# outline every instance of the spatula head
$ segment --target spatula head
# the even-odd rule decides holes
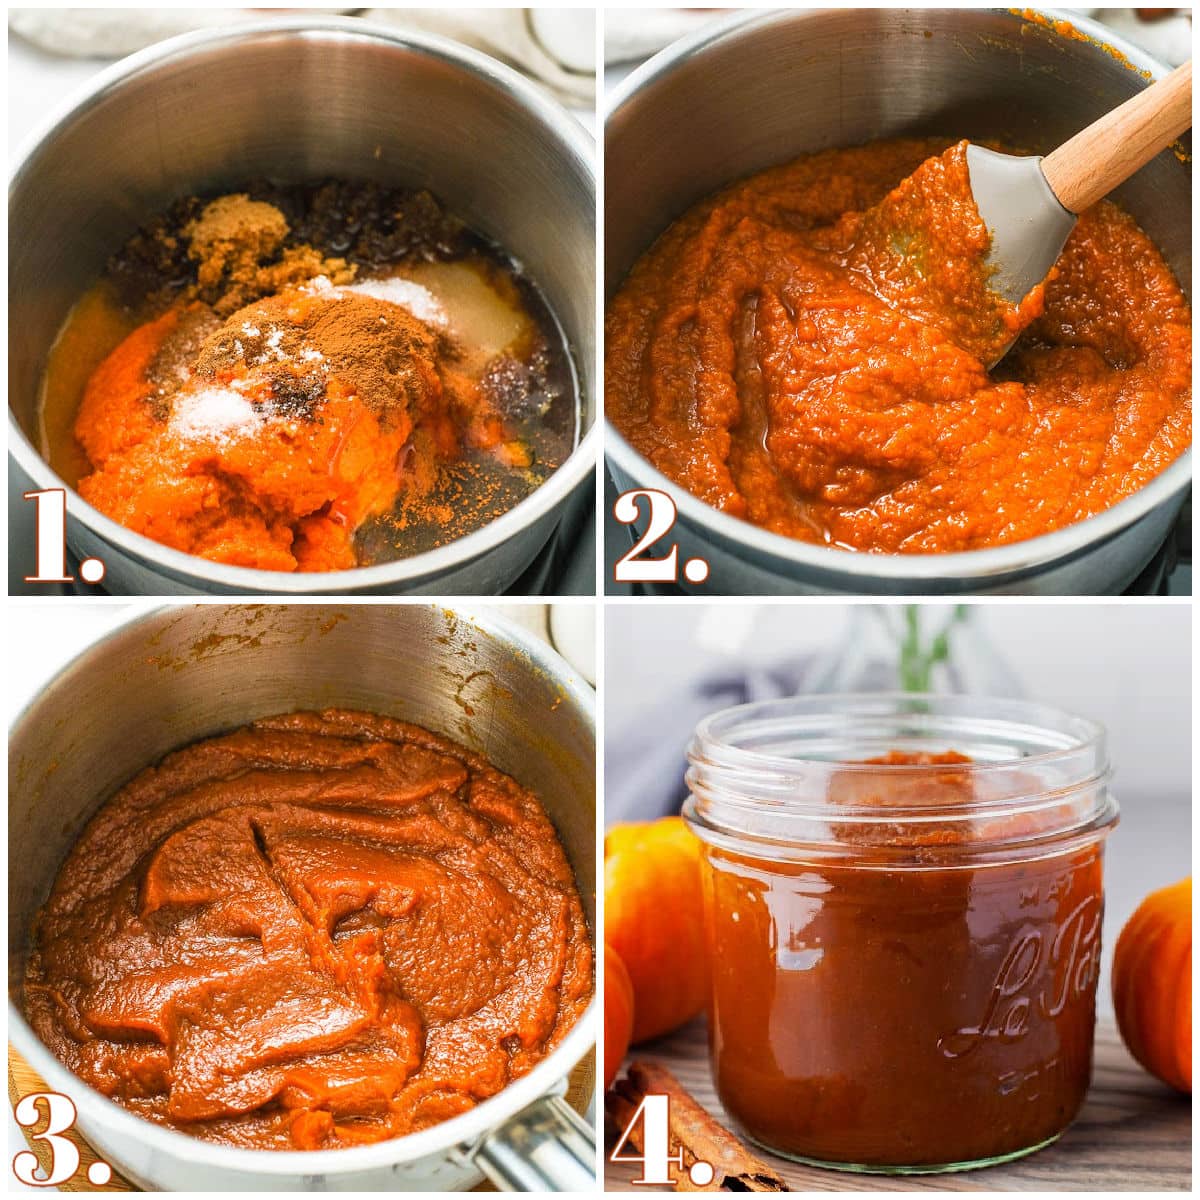
[[[1019,305],[1027,294],[1043,281],[1057,260],[1077,218],[1060,204],[1043,175],[1040,157],[1007,155],[969,144],[966,155],[972,193],[979,212],[992,237],[986,263],[995,269],[989,285],[1013,305]]]

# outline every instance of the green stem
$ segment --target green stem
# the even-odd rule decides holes
[[[915,605],[907,605],[905,612],[905,631],[901,642],[898,670],[902,690],[909,692],[924,692],[930,689],[935,666],[948,660],[950,653],[950,634],[954,626],[966,621],[968,605],[956,605],[943,627],[932,638],[926,651],[921,647],[919,607]]]

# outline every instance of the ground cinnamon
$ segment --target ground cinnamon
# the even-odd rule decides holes
[[[326,289],[308,293],[286,293],[245,307],[204,342],[194,366],[197,375],[218,379],[240,370],[268,377],[283,412],[291,407],[290,415],[311,417],[324,395],[322,383],[336,378],[357,396],[387,426],[404,414],[416,417],[425,411],[443,410],[444,381],[455,395],[469,385],[440,368],[438,335],[401,307],[369,296]]]
[[[192,364],[204,343],[220,326],[219,320],[207,305],[197,302],[182,309],[174,326],[151,359],[145,376],[151,389],[146,399],[155,420],[166,421],[169,412],[170,398],[190,376]]]
[[[628,1128],[638,1107],[648,1094],[663,1094],[669,1097],[669,1140],[671,1153],[682,1150],[682,1168],[671,1166],[675,1191],[739,1191],[772,1192],[789,1190],[785,1181],[763,1161],[752,1154],[736,1135],[724,1127],[693,1098],[670,1071],[654,1063],[639,1060],[630,1063],[625,1078],[619,1079],[605,1097],[606,1114],[612,1126],[622,1131]],[[715,1171],[712,1182],[703,1186],[694,1183],[689,1174],[690,1166],[699,1161],[709,1162]],[[629,1141],[640,1153],[644,1152],[640,1122],[630,1132]]]

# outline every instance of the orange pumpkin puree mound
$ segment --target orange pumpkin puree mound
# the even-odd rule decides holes
[[[567,857],[538,798],[480,757],[424,729],[370,713],[332,710],[272,717],[179,750],[137,776],[97,812],[64,864],[37,922],[24,987],[26,1012],[39,1037],[81,1080],[141,1117],[209,1141],[262,1150],[334,1149],[408,1134],[467,1111],[533,1069],[580,1019],[592,994],[593,958],[587,924]]]
[[[434,486],[439,463],[452,458],[462,443],[488,445],[495,439],[498,416],[482,402],[477,387],[443,360],[440,334],[397,303],[317,280],[238,309],[222,323],[204,303],[179,303],[135,330],[101,363],[87,384],[73,431],[95,470],[79,481],[82,498],[122,525],[178,550],[227,564],[279,571],[325,571],[356,567],[353,534],[366,518],[389,511],[401,495],[418,497]]]
[[[606,324],[606,411],[622,434],[663,473],[716,508],[782,535],[850,550],[901,553],[962,551],[1023,540],[1091,517],[1137,491],[1191,444],[1191,338],[1189,305],[1157,248],[1128,215],[1105,201],[1083,214],[1047,284],[1018,310],[966,311],[963,303],[985,278],[986,231],[963,204],[965,142],[898,140],[816,153],[739,182],[694,207],[670,227],[636,264],[609,307]],[[986,371],[990,348],[1023,327],[1018,343],[994,371]],[[936,223],[929,199],[943,187],[958,231]],[[914,288],[911,270],[926,274],[927,288]]]

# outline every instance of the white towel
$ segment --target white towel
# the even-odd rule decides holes
[[[508,63],[544,85],[562,101],[575,106],[592,106],[595,94],[595,13],[593,9],[471,9],[449,8],[368,9],[362,15],[368,19],[400,28],[436,33],[478,49]]]
[[[604,13],[604,39],[605,63],[611,65],[634,62],[649,57],[673,42],[718,18],[726,16],[730,10],[719,8],[609,8]]]
[[[264,17],[267,13],[246,9],[208,9],[194,8],[162,9],[9,9],[9,29],[26,40],[51,53],[72,57],[116,58],[125,56],[156,42],[195,29],[226,26],[241,21]],[[306,10],[318,13],[342,13],[351,10],[329,8]]]
[[[378,9],[310,8],[305,13],[356,13],[372,21],[404,29],[440,34],[493,55],[542,84],[560,100],[573,106],[592,107],[595,91],[595,14],[593,9]],[[302,10],[223,9],[13,9],[9,11],[9,30],[42,49],[62,56],[112,58],[124,56],[166,38],[195,29],[219,27]]]

